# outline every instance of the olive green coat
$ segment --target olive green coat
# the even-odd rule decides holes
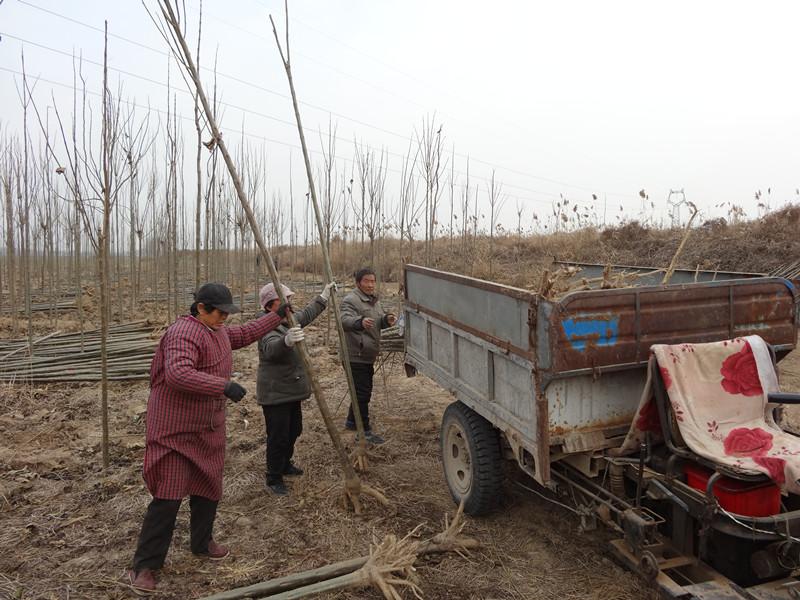
[[[259,340],[259,364],[257,376],[257,389],[256,400],[259,405],[274,405],[303,400],[310,398],[311,390],[309,382],[298,353],[294,347],[287,347],[284,340],[289,328],[285,323],[281,323],[278,327]],[[325,310],[327,302],[319,295],[307,307],[293,315],[298,324],[305,327]]]

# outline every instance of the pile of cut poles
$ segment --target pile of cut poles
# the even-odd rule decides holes
[[[53,310],[63,311],[77,309],[77,301],[73,299],[74,300],[63,300],[52,303],[32,303],[29,309],[33,312],[41,312]],[[23,313],[26,311],[26,307],[22,305],[16,308],[16,312]],[[7,310],[3,311],[7,313],[11,311]]]
[[[401,353],[405,351],[404,338],[398,325],[393,326],[382,330],[381,335],[380,348],[382,353]]]
[[[77,301],[74,293],[63,293],[56,299],[50,300],[43,298],[33,298],[31,302],[30,308],[32,312],[38,312],[54,310],[59,311],[77,309]],[[26,307],[24,302],[19,302],[13,307],[7,304],[9,300],[4,293],[2,300],[2,314],[8,314],[15,312],[22,313],[26,311]]]
[[[100,353],[100,330],[93,330],[82,333],[64,333],[56,332],[34,339],[31,344],[28,338],[12,340],[0,340],[0,382],[28,382],[33,383],[97,381],[101,380]],[[137,321],[109,327],[108,346],[108,375],[110,380],[125,380],[146,379],[149,375],[151,360],[158,344],[159,330],[147,321]]]
[[[554,300],[574,291],[583,291],[595,289],[618,289],[636,286],[639,279],[667,272],[667,270],[655,268],[651,271],[641,272],[613,271],[611,265],[606,265],[602,276],[591,278],[580,278],[579,274],[582,268],[574,266],[560,267],[552,272],[545,270],[542,275],[541,282],[538,288],[533,290],[546,299]]]
[[[165,291],[159,291],[155,292],[149,291],[141,294],[141,300],[148,302],[164,302],[171,299],[171,295]],[[187,288],[189,287],[172,292],[177,295],[179,304],[188,306],[193,300],[193,296],[194,288]]]
[[[800,260],[796,260],[796,261],[783,264],[770,272],[769,275],[776,277],[782,277],[788,279],[800,279]]]

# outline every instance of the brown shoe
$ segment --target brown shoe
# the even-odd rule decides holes
[[[213,560],[222,560],[230,554],[230,551],[228,547],[217,543],[213,540],[209,540],[208,549],[206,552],[196,555]]]
[[[143,569],[137,573],[137,572],[131,569],[128,574],[130,584],[136,594],[140,596],[145,596],[154,593],[156,589],[156,581],[153,571],[149,569]]]

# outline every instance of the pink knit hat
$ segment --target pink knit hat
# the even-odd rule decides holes
[[[277,294],[273,283],[269,283],[262,287],[259,294],[260,306],[264,307],[273,300],[278,299],[278,294]],[[284,296],[288,299],[295,293],[285,285],[281,284],[281,288]]]

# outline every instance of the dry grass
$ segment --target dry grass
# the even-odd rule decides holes
[[[264,455],[262,414],[251,398],[255,388],[256,351],[253,347],[236,353],[235,366],[252,395],[229,410],[225,491],[216,526],[216,537],[234,548],[231,559],[212,565],[192,556],[188,550],[187,513],[183,508],[160,586],[159,598],[187,599],[367,554],[371,539],[392,535],[401,537],[416,528],[421,539],[438,534],[443,514],[454,509],[439,464],[438,432],[441,415],[451,397],[425,378],[406,379],[397,361],[389,362],[377,377],[373,408],[376,426],[390,441],[372,451],[364,481],[386,493],[392,504],[387,510],[365,497],[365,513],[358,517],[341,508],[342,475],[323,424],[311,402],[304,405],[305,430],[298,443],[297,460],[307,472],[290,482],[291,495],[283,499],[266,494],[263,485]],[[0,598],[127,598],[131,593],[124,579],[149,497],[141,480],[147,386],[143,383],[111,385],[112,468],[104,475],[99,467],[98,392],[94,385],[0,386],[0,548]],[[463,534],[481,541],[482,547],[463,558],[453,554],[427,556],[416,565],[425,598],[520,599],[655,598],[637,578],[606,559],[606,530],[579,534],[576,517],[508,483],[501,510],[486,518],[468,520]],[[466,252],[445,240],[437,241],[437,267],[535,289],[553,257],[568,260],[666,266],[679,243],[680,231],[650,230],[631,222],[620,227],[522,238],[496,238],[494,255],[489,257],[487,240],[480,239]],[[800,210],[794,207],[741,226],[709,223],[694,231],[679,266],[764,272],[800,254]],[[345,385],[335,358],[323,345],[324,317],[309,332],[312,354],[337,423],[343,421]],[[800,362],[790,357],[781,365],[787,389],[800,389]],[[396,248],[390,245],[385,273],[397,278],[400,263]],[[340,592],[329,597],[340,599],[381,598],[377,591]],[[37,315],[33,330],[48,333],[52,326],[44,315]],[[78,326],[71,314],[63,314],[58,329]],[[0,335],[10,337],[10,319],[0,317]],[[353,450],[353,435],[345,433],[345,444]],[[159,313],[146,315],[164,319],[163,307]],[[522,476],[512,468],[509,478]],[[337,272],[351,270],[340,263]],[[397,308],[397,297],[387,303]]]
[[[162,571],[159,598],[183,600],[368,554],[371,541],[388,535],[403,536],[412,531],[422,540],[440,533],[443,516],[455,510],[441,473],[438,443],[439,418],[452,397],[424,378],[406,379],[397,360],[390,361],[376,379],[373,410],[376,426],[389,441],[371,452],[370,469],[362,480],[386,493],[392,505],[387,508],[364,496],[365,512],[360,517],[341,509],[342,475],[323,424],[311,402],[304,405],[305,430],[298,443],[297,460],[307,472],[289,482],[291,494],[283,499],[267,494],[264,488],[263,416],[251,397],[229,409],[225,490],[214,534],[234,549],[231,559],[212,564],[193,557],[188,549],[188,511],[182,508],[166,568]],[[112,385],[112,467],[105,476],[99,468],[98,394],[95,386],[55,385],[32,388],[6,385],[0,390],[5,408],[0,417],[0,547],[14,549],[0,555],[0,598],[50,599],[61,598],[131,598],[124,578],[149,497],[141,480],[147,386],[143,384]],[[508,484],[502,511],[485,519],[468,519],[463,534],[481,541],[482,547],[463,558],[453,554],[427,556],[415,564],[424,598],[647,598],[649,593],[635,576],[610,563],[604,556],[605,531],[577,535],[578,523],[570,514]],[[337,422],[345,420],[344,385],[335,357],[322,347],[324,319],[308,331],[314,357]],[[235,365],[251,394],[255,389],[256,350],[252,347],[236,353]],[[381,598],[375,589],[332,593],[331,599]],[[344,433],[348,449],[355,447],[352,434]]]
[[[508,235],[494,236],[493,253],[489,253],[489,236],[481,235],[465,244],[458,238],[451,239],[445,236],[435,241],[433,267],[527,288],[535,286],[540,280],[542,271],[549,267],[554,257],[563,260],[659,267],[666,267],[674,255],[683,233],[682,229],[656,229],[644,226],[635,220],[606,228],[586,227],[575,231],[546,234]],[[791,259],[800,256],[800,205],[791,205],[752,221],[730,224],[723,219],[707,221],[694,229],[678,263],[678,268],[737,271],[767,272]],[[411,253],[408,241],[404,243],[401,257],[399,240],[386,240],[386,250],[376,262],[384,280],[397,282],[401,276],[401,265],[407,261],[423,265],[422,242],[416,242]],[[333,244],[334,271],[346,276],[358,265],[367,261],[358,244],[350,242],[345,252],[340,244]],[[279,252],[283,264],[288,264],[292,254],[287,250]],[[321,266],[309,261],[309,269],[319,274]]]

